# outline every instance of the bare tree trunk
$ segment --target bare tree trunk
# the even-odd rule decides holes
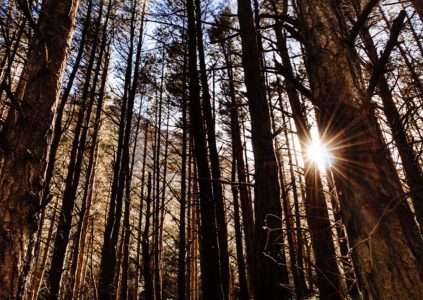
[[[280,261],[281,250],[278,230],[282,228],[281,218],[282,214],[278,168],[273,145],[273,137],[271,129],[269,109],[266,97],[264,83],[260,66],[260,57],[250,1],[244,0],[238,0],[238,13],[242,46],[242,59],[244,70],[248,101],[251,118],[253,151],[255,160],[255,216],[256,226],[255,255],[256,255],[254,268],[255,278],[254,297],[261,299],[279,299],[288,297],[280,286],[281,276],[277,262]],[[264,253],[273,258],[275,260],[269,259]],[[263,229],[264,225],[268,230]]]
[[[151,191],[152,187],[151,180],[151,174],[149,171],[148,175],[147,186],[146,211],[145,225],[142,242],[143,264],[144,285],[145,295],[144,295],[146,300],[154,300],[154,293],[153,280],[151,267],[151,256],[149,242],[150,221],[151,215]]]
[[[182,98],[182,103],[181,107],[182,113],[182,130],[181,169],[181,178],[180,199],[179,238],[178,261],[178,299],[187,299],[187,279],[190,272],[185,271],[190,268],[187,257],[187,249],[186,232],[189,232],[190,226],[186,229],[187,201],[187,150],[188,138],[187,101],[186,84],[187,76],[186,72],[187,66],[187,60],[186,45],[184,51],[183,75],[182,78],[183,83]],[[189,210],[188,212],[188,218],[190,218]],[[188,293],[190,293],[189,289]]]
[[[26,65],[28,75],[25,90],[20,101],[20,107],[14,108],[10,111],[0,135],[0,162],[1,166],[0,211],[0,268],[0,298],[14,298],[18,292],[19,278],[27,245],[36,229],[34,216],[37,212],[40,200],[39,195],[43,187],[43,177],[46,165],[45,161],[50,137],[49,128],[54,115],[52,109],[58,97],[60,84],[68,55],[68,48],[73,32],[73,26],[79,0],[68,0],[66,1],[50,1],[43,5],[36,33],[31,43],[31,50]]]
[[[381,74],[378,84],[378,91],[383,103],[384,112],[391,130],[394,141],[400,155],[407,182],[411,192],[410,196],[413,201],[413,205],[415,210],[416,218],[419,223],[420,227],[423,227],[423,175],[412,146],[408,141],[406,131],[403,125],[401,116],[396,106],[387,80],[385,76]],[[368,28],[364,26],[361,31],[361,35],[368,55],[373,65],[376,65],[379,59],[376,47]]]
[[[194,150],[198,172],[198,176],[200,192],[201,236],[200,258],[202,277],[202,289],[204,299],[209,299],[218,300],[224,298],[220,275],[219,247],[217,233],[215,201],[212,189],[211,178],[208,162],[206,136],[203,124],[204,124],[201,108],[200,95],[200,89],[197,66],[197,59],[196,46],[197,42],[196,35],[195,8],[193,0],[187,0],[188,30],[188,49],[189,57],[188,61],[190,82],[189,83],[190,111],[190,117],[191,133],[193,137],[195,146]]]
[[[371,299],[422,298],[423,282],[421,275],[421,267],[420,242],[412,239],[409,228],[404,226],[406,219],[411,227],[412,216],[403,200],[403,196],[383,140],[372,108],[368,106],[367,94],[362,81],[356,54],[350,44],[345,43],[348,34],[344,18],[337,3],[318,1],[298,0],[299,18],[302,24],[307,55],[306,61],[314,99],[318,104],[320,111],[319,124],[323,139],[329,142],[335,156],[333,167],[336,182],[344,197],[341,207],[341,211],[353,250],[353,258],[365,297]]]
[[[104,47],[100,50],[99,59],[95,68],[93,81],[91,82],[91,78],[94,66],[97,48],[99,44],[99,35],[103,11],[103,1],[101,1],[98,18],[96,24],[93,43],[87,67],[87,72],[81,98],[82,104],[75,130],[74,138],[72,146],[70,161],[68,167],[68,173],[66,179],[66,186],[63,196],[63,200],[53,252],[53,256],[48,280],[49,292],[48,299],[55,299],[59,296],[61,279],[63,270],[63,266],[71,228],[72,224],[72,215],[78,187],[87,139],[88,131],[89,126],[95,99],[94,95],[98,81],[101,66],[102,56],[104,52]],[[90,86],[91,84],[91,95],[89,96]]]
[[[210,91],[209,90],[208,81],[205,58],[205,53],[203,40],[201,4],[201,0],[196,0],[197,41],[200,71],[200,76],[202,95],[203,113],[206,125],[207,139],[210,158],[211,173],[213,181],[213,191],[216,213],[217,230],[219,246],[220,272],[221,282],[225,299],[228,299],[229,287],[229,274],[228,237],[227,226],[225,216],[225,209],[221,180],[221,173],[220,169],[219,158],[216,141],[215,122],[212,111]]]
[[[234,147],[236,163],[238,180],[241,184],[239,187],[239,192],[244,230],[245,234],[246,248],[247,268],[249,285],[249,291],[251,291],[253,283],[254,246],[254,219],[251,198],[247,186],[248,182],[246,172],[246,168],[244,160],[244,149],[241,138],[241,130],[239,122],[238,102],[237,101],[234,81],[233,66],[230,53],[228,48],[231,48],[231,44],[227,46],[222,42],[222,48],[227,68],[228,82],[229,88],[230,104],[228,108],[230,112],[230,119],[232,138],[232,147]]]
[[[42,257],[40,265],[34,277],[34,282],[31,289],[28,299],[33,300],[38,299],[38,295],[43,279],[48,259],[49,252],[52,239],[53,232],[57,215],[56,211],[58,206],[58,199],[53,207],[52,211],[53,215],[48,231],[46,239],[45,248]]]
[[[247,281],[246,271],[244,258],[243,247],[243,243],[241,226],[240,217],[240,212],[238,200],[238,195],[239,187],[234,184],[232,186],[232,191],[234,206],[234,220],[236,247],[236,256],[238,271],[238,276],[240,291],[239,299],[244,300],[250,299]],[[236,182],[236,172],[237,168],[236,166],[237,162],[236,155],[237,150],[233,146],[232,151],[232,169],[231,180],[233,183]]]

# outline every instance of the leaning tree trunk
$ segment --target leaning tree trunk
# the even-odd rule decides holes
[[[394,141],[401,159],[407,183],[411,192],[410,198],[412,199],[417,221],[418,221],[421,228],[423,228],[423,174],[417,158],[412,146],[408,141],[408,137],[399,112],[397,108],[387,80],[385,76],[381,74],[378,84],[378,88],[379,94],[382,100],[384,112],[391,130]],[[368,28],[364,26],[361,31],[361,36],[366,50],[372,64],[376,65],[379,59],[376,47]]]
[[[338,4],[327,1],[298,0],[298,6],[307,54],[306,60],[313,96],[320,110],[319,124],[323,139],[329,143],[334,155],[333,169],[337,185],[344,196],[341,205],[341,211],[353,250],[353,258],[365,297],[371,299],[417,299],[423,297],[423,281],[421,275],[420,257],[418,252],[420,245],[414,245],[408,229],[404,227],[404,222],[408,217],[411,224],[412,218],[403,202],[403,196],[391,161],[386,150],[373,110],[368,104],[367,95],[360,72],[358,59],[351,44],[347,42],[347,29]]]
[[[74,29],[74,22],[79,0],[66,0],[64,1],[49,1],[44,3],[31,45],[31,49],[26,65],[28,72],[26,87],[20,100],[20,107],[14,107],[9,113],[0,137],[0,160],[1,164],[0,200],[0,298],[13,298],[17,293],[19,277],[27,244],[32,235],[36,230],[36,221],[34,217],[37,211],[40,199],[39,195],[43,187],[43,177],[46,165],[46,155],[50,137],[50,127],[53,116],[53,107],[58,97],[59,91],[68,54],[68,48]]]

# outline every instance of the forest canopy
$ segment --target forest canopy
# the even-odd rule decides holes
[[[423,0],[0,0],[0,299],[147,299],[232,300],[309,299],[337,300],[346,299],[423,299]]]

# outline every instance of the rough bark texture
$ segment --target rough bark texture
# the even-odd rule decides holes
[[[318,1],[298,0],[298,5],[307,54],[307,68],[309,73],[313,97],[318,103],[320,111],[319,125],[324,140],[329,143],[335,156],[333,168],[337,185],[344,196],[341,205],[341,213],[346,226],[353,251],[353,257],[364,296],[370,299],[418,299],[422,297],[423,283],[421,275],[420,250],[420,242],[411,240],[410,230],[404,226],[404,219],[412,220],[406,205],[402,201],[401,188],[398,183],[372,109],[366,102],[366,90],[363,84],[356,55],[346,38],[347,34],[344,18],[337,3],[322,0]]]
[[[46,155],[51,133],[50,127],[53,116],[53,108],[59,93],[64,69],[68,54],[68,48],[73,33],[75,17],[79,0],[68,1],[49,1],[44,3],[38,24],[36,33],[31,43],[31,50],[26,65],[28,74],[26,87],[21,99],[21,106],[10,111],[0,137],[0,158],[1,164],[0,203],[0,298],[7,299],[16,295],[18,286],[18,278],[22,265],[27,243],[36,228],[36,222],[33,218],[40,201],[39,195],[43,187],[43,177],[46,165]]]
[[[242,56],[249,109],[251,117],[252,133],[252,140],[255,163],[255,218],[256,224],[255,257],[255,264],[254,268],[255,278],[254,296],[258,299],[280,299],[285,297],[283,289],[280,285],[281,279],[280,270],[277,263],[282,255],[281,248],[277,239],[282,225],[281,219],[282,214],[280,192],[280,187],[278,175],[278,167],[273,146],[273,137],[271,129],[269,109],[266,97],[264,81],[260,67],[260,57],[250,0],[238,0],[238,13],[242,43]]]

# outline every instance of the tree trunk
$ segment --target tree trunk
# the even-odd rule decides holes
[[[88,63],[86,76],[81,97],[82,104],[75,130],[71,153],[70,161],[68,167],[68,173],[66,179],[66,184],[63,196],[63,201],[53,250],[51,266],[48,280],[49,292],[48,299],[55,299],[59,298],[60,284],[63,270],[63,266],[71,228],[72,224],[72,215],[81,173],[82,166],[90,121],[94,102],[94,96],[99,75],[104,46],[100,52],[99,59],[95,68],[93,81],[91,83],[91,77],[93,72],[97,48],[99,44],[99,35],[103,10],[103,1],[101,1],[98,17],[96,23],[93,43]],[[88,98],[91,84],[91,94]]]
[[[200,0],[196,0],[197,38],[201,85],[202,91],[202,95],[203,113],[206,125],[207,139],[210,158],[211,173],[213,182],[213,191],[216,213],[217,231],[219,246],[220,272],[221,282],[225,299],[228,299],[229,289],[229,278],[230,274],[229,266],[228,243],[228,237],[227,226],[225,218],[225,209],[224,200],[221,182],[221,173],[220,169],[219,158],[216,141],[215,122],[212,111],[211,98],[209,90],[206,66],[201,17],[202,17]]]
[[[334,156],[333,169],[337,185],[344,196],[341,205],[341,210],[353,251],[353,258],[365,297],[371,299],[415,299],[423,297],[423,285],[419,249],[421,245],[413,240],[408,229],[404,225],[405,220],[412,220],[405,203],[399,203],[403,197],[396,175],[389,158],[372,108],[368,104],[366,90],[363,85],[356,55],[350,44],[346,43],[347,30],[344,18],[341,14],[338,4],[324,1],[300,0],[298,5],[307,54],[306,66],[309,74],[313,97],[317,102],[320,111],[319,124],[323,139],[328,142]]]
[[[396,106],[387,80],[385,76],[381,74],[378,84],[378,91],[383,103],[384,112],[391,130],[394,141],[399,153],[406,178],[406,180],[411,192],[410,196],[415,210],[416,218],[421,228],[423,228],[423,175],[412,146],[408,141],[406,131],[403,125],[401,116]],[[372,64],[375,65],[379,59],[376,47],[368,28],[364,26],[361,31],[362,39]]]
[[[36,32],[31,43],[31,50],[26,65],[28,73],[25,91],[22,96],[20,108],[13,108],[9,113],[3,129],[0,134],[0,160],[2,164],[0,186],[0,245],[0,297],[5,299],[15,297],[18,291],[19,278],[27,245],[36,229],[34,215],[37,211],[40,200],[39,194],[43,187],[43,177],[46,165],[45,161],[50,137],[50,124],[53,118],[53,107],[58,97],[60,84],[68,55],[68,48],[73,32],[74,21],[79,1],[75,0],[51,1],[43,5]]]
[[[145,224],[142,242],[143,263],[144,287],[144,296],[146,300],[154,300],[154,293],[153,280],[151,266],[151,256],[149,244],[150,219],[151,217],[151,191],[152,187],[151,180],[151,172],[148,173],[147,186],[146,211]]]
[[[246,271],[244,258],[243,247],[243,243],[241,226],[240,217],[240,212],[238,199],[238,195],[239,187],[235,185],[236,180],[237,160],[237,149],[232,146],[232,170],[231,175],[232,187],[232,191],[234,210],[234,225],[235,233],[236,253],[236,257],[238,270],[238,274],[239,286],[240,290],[239,299],[244,300],[250,299],[247,281]]]
[[[198,172],[198,177],[200,193],[200,205],[201,223],[200,227],[201,235],[200,259],[202,276],[202,287],[204,300],[211,299],[216,300],[223,299],[224,297],[220,276],[219,247],[217,233],[216,216],[215,203],[212,190],[211,177],[208,162],[206,136],[203,124],[204,124],[201,108],[200,93],[200,89],[197,66],[196,39],[195,9],[193,0],[187,0],[188,32],[188,55],[189,77],[190,117],[191,133],[193,137],[195,146],[194,150]]]
[[[247,270],[248,274],[249,290],[253,289],[252,288],[254,257],[254,220],[251,199],[247,186],[248,182],[246,173],[246,169],[243,154],[244,156],[244,149],[241,138],[241,130],[239,122],[238,101],[237,103],[233,69],[233,65],[229,51],[230,45],[226,46],[225,43],[222,43],[222,48],[227,68],[230,102],[228,109],[230,112],[230,122],[232,142],[232,146],[235,150],[235,155],[238,180],[241,183],[239,187],[239,195],[240,199],[244,232],[245,232],[246,250]]]
[[[278,264],[280,260],[281,250],[278,238],[279,234],[277,230],[283,227],[280,219],[282,215],[279,180],[278,175],[278,167],[273,146],[273,137],[271,129],[269,109],[265,92],[264,81],[260,67],[260,57],[250,1],[246,0],[238,0],[238,13],[242,46],[242,59],[244,70],[248,101],[251,118],[253,151],[255,160],[255,220],[256,224],[255,245],[255,263],[254,267],[255,279],[254,296],[259,299],[278,299],[285,298],[284,289],[280,287],[281,276]],[[270,256],[273,260],[266,256]]]

